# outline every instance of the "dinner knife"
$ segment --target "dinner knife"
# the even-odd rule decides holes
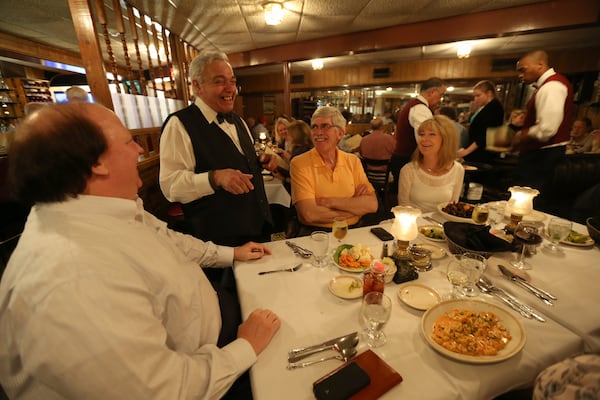
[[[423,218],[430,222],[431,222],[437,225],[442,227],[443,225],[443,223],[437,220],[430,216],[423,216]]]
[[[547,304],[553,305],[552,300],[557,300],[557,297],[546,291],[535,286],[531,284],[521,277],[511,271],[506,267],[504,265],[498,264],[498,267],[504,276],[526,289],[528,290]]]
[[[294,252],[302,257],[307,258],[312,256],[313,252],[307,249],[301,247],[290,241],[286,241],[285,243],[291,248],[292,248]]]
[[[358,337],[358,332],[352,332],[352,333],[331,339],[319,344],[303,348],[295,348],[289,351],[288,356],[288,361],[293,360],[297,360],[305,357],[328,348],[334,345],[334,344],[347,337],[350,338],[354,337]]]

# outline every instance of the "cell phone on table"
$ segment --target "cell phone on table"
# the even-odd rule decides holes
[[[389,232],[383,228],[379,227],[374,227],[370,229],[370,232],[383,241],[389,241],[394,239],[394,236]]]

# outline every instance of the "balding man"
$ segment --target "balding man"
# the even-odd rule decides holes
[[[573,89],[567,78],[549,67],[548,54],[542,50],[537,50],[528,53],[519,60],[517,66],[519,78],[526,84],[533,84],[536,90],[527,104],[527,111],[524,125],[521,131],[516,134],[514,142],[520,153],[519,158],[520,174],[522,178],[521,184],[539,189],[543,193],[544,180],[559,159],[565,154],[566,146],[569,140],[573,107]]]
[[[391,170],[394,177],[394,181],[398,183],[399,172],[402,166],[410,160],[413,153],[417,147],[417,132],[421,123],[433,117],[432,108],[440,103],[446,89],[446,85],[440,78],[432,77],[422,83],[419,95],[409,101],[397,115],[397,123],[395,133],[396,144],[391,161]]]
[[[18,126],[11,151],[9,174],[15,194],[21,202],[33,205],[22,235],[2,277],[0,289],[0,383],[10,398],[37,399],[221,399],[235,382],[236,398],[251,398],[248,379],[237,380],[255,361],[280,326],[277,316],[269,310],[254,310],[242,324],[231,322],[221,306],[221,294],[215,292],[199,265],[226,266],[237,260],[258,259],[270,251],[261,244],[250,243],[234,248],[221,247],[169,230],[166,225],[145,211],[137,193],[142,183],[137,168],[138,155],[143,151],[113,112],[97,104],[69,103],[47,106],[30,115]]]

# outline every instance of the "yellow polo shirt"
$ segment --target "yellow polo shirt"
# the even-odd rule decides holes
[[[357,156],[337,150],[337,158],[336,165],[333,171],[325,164],[315,148],[293,158],[291,162],[290,172],[292,183],[292,203],[307,199],[313,199],[327,197],[353,197],[358,185],[363,184],[369,186],[369,192],[375,192],[365,174],[360,160]],[[348,219],[348,225],[357,224],[359,216]],[[330,228],[332,223],[319,225]]]

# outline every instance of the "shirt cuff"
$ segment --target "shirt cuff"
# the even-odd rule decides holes
[[[225,267],[232,266],[234,262],[234,248],[225,246],[218,246],[217,258],[216,265]]]
[[[257,356],[255,352],[251,345],[247,340],[238,338],[232,342],[223,347],[222,349],[230,354],[232,358],[236,360],[236,363],[239,369],[239,371],[243,372],[250,368],[257,360]]]

